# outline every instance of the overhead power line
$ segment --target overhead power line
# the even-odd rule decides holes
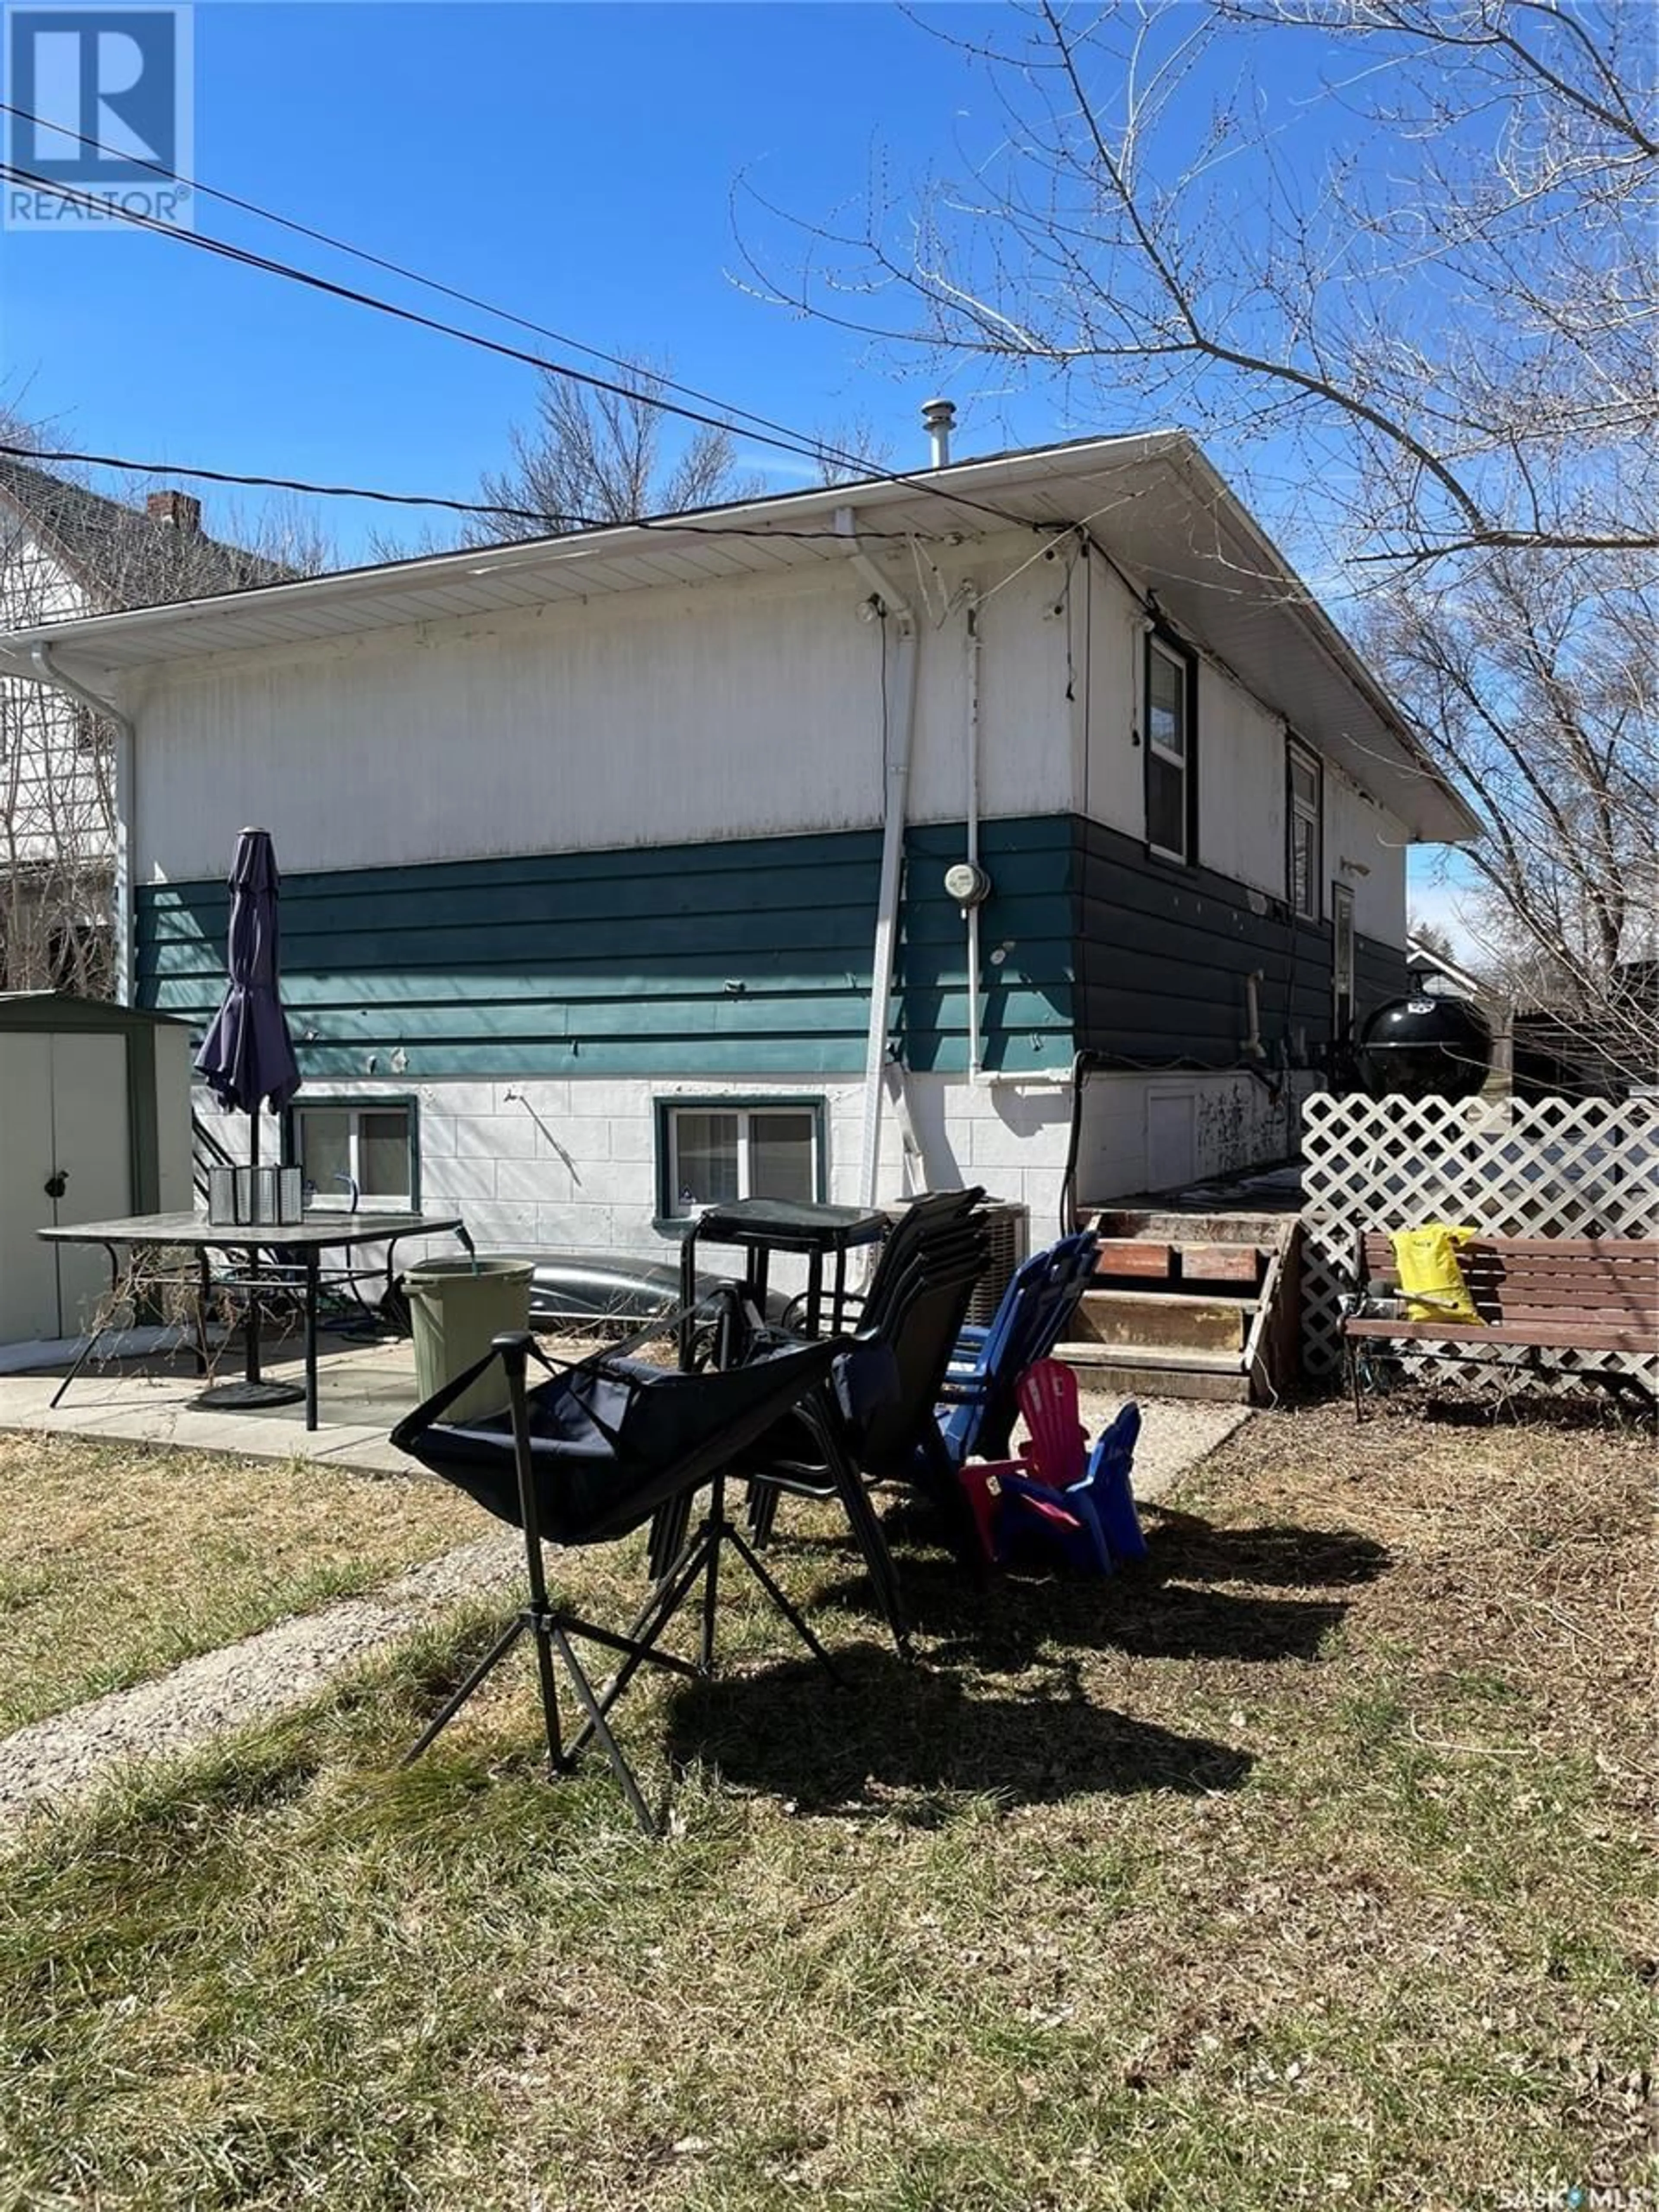
[[[119,154],[121,160],[209,198],[509,324],[629,374],[648,375],[650,381],[689,400],[714,407],[741,422],[793,439],[805,440],[813,455],[868,471],[868,459],[797,432],[773,418],[742,407],[552,327],[253,201],[122,149],[112,149],[98,138],[0,100],[0,112],[58,131],[98,152]]]
[[[848,533],[830,529],[805,530],[665,517],[611,520],[464,501],[445,495],[396,492],[376,488],[324,483],[276,475],[238,471],[0,441],[0,456],[32,463],[64,463],[150,477],[181,477],[240,487],[286,490],[308,495],[357,500],[401,507],[440,508],[457,513],[544,524],[554,536],[566,532],[633,528],[768,540],[823,540],[849,545]],[[860,531],[860,538],[911,540],[921,532]],[[504,541],[501,546],[481,545],[453,550],[481,554],[505,550],[514,541]]]
[[[193,232],[9,163],[0,165],[0,179],[46,193],[189,246],[471,345],[547,374],[730,435],[742,427],[728,417],[748,411],[729,408],[720,416],[639,388],[639,383],[621,383],[437,318],[204,233]],[[1025,531],[1037,526],[1027,520],[908,471],[873,469],[866,480],[901,484]],[[866,468],[868,465],[799,432],[746,427],[742,434],[796,458],[821,461],[827,455]],[[209,191],[157,164],[142,160],[134,164],[173,181]],[[250,202],[236,202],[263,217],[288,223]],[[4,111],[39,123],[33,112],[1,102]],[[100,141],[80,132],[70,132],[82,143],[107,151]],[[354,253],[357,249],[325,239],[340,250]],[[430,281],[412,274],[410,280],[423,284]]]

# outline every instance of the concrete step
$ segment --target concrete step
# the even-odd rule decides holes
[[[1269,1254],[1256,1243],[1171,1242],[1153,1238],[1112,1237],[1101,1240],[1095,1271],[1097,1276],[1115,1282],[1133,1281],[1148,1285],[1237,1285],[1249,1291],[1259,1286]]]
[[[1098,1390],[1104,1388],[1126,1396],[1164,1397],[1228,1402],[1249,1402],[1251,1381],[1242,1367],[1240,1354],[1183,1351],[1152,1345],[1114,1346],[1075,1340],[1059,1345],[1054,1356],[1075,1368],[1085,1388]]]
[[[1287,1216],[1250,1212],[1201,1214],[1166,1208],[1146,1209],[1085,1206],[1079,1209],[1078,1218],[1094,1226],[1103,1237],[1115,1240],[1142,1240],[1193,1245],[1254,1244],[1270,1249],[1277,1245]]]
[[[1101,1288],[1085,1292],[1072,1325],[1073,1340],[1114,1345],[1158,1346],[1177,1351],[1216,1352],[1236,1355],[1243,1349],[1255,1309],[1253,1298],[1194,1296],[1171,1291]]]

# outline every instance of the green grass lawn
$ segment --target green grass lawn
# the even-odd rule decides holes
[[[392,1764],[486,1632],[460,1619],[311,1711],[27,1837],[0,1873],[0,2205],[741,2212],[819,2203],[872,2212],[1074,2212],[1075,2208],[1486,2207],[1537,2189],[1652,2183],[1648,2158],[1655,1947],[1640,1809],[1654,1778],[1647,1703],[1649,1454],[1612,1431],[1468,1428],[1319,1411],[1260,1419],[1152,1526],[1153,1566],[1104,1585],[1014,1583],[964,1595],[939,1554],[907,1554],[928,1664],[907,1673],[884,1650],[831,1524],[790,1508],[775,1559],[850,1665],[851,1692],[823,1688],[744,1602],[726,1610],[734,1665],[714,1686],[653,1685],[625,1706],[627,1739],[675,1809],[665,1844],[637,1836],[604,1771],[550,1788],[538,1773],[526,1662],[408,1773]],[[638,1562],[612,1557],[568,1578],[615,1612]]]
[[[443,1486],[397,1478],[380,1480],[310,1462],[289,1464],[0,1434],[0,1733],[157,1674],[188,1657],[383,1581],[393,1572],[481,1534],[477,1513]]]

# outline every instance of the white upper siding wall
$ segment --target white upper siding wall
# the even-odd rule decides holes
[[[1282,722],[1221,672],[1207,662],[1200,665],[1198,691],[1199,858],[1201,864],[1275,897],[1286,896],[1285,747]]]
[[[1328,765],[1325,776],[1325,901],[1328,910],[1331,881],[1351,884],[1354,890],[1355,928],[1361,933],[1404,951],[1407,940],[1406,849],[1408,832],[1399,820],[1359,789],[1341,773]]]
[[[268,826],[287,868],[308,871],[876,826],[882,807],[882,624],[860,618],[871,586],[840,561],[809,573],[622,595],[578,606],[432,623],[343,641],[177,665],[135,684],[125,701],[139,715],[135,858],[139,881],[218,875],[244,823]],[[933,617],[966,579],[981,593],[980,804],[986,817],[1080,811],[1139,839],[1145,830],[1138,604],[1097,557],[1067,572],[1024,538],[943,555],[926,605],[908,548],[882,548],[879,564],[920,617],[921,660],[908,817],[916,822],[961,819],[966,807],[967,647],[962,610],[940,626]],[[1285,751],[1279,719],[1207,660],[1200,670],[1200,860],[1276,899],[1285,896]],[[1370,870],[1351,873],[1361,932],[1404,945],[1404,830],[1327,764],[1322,904],[1343,854]],[[902,712],[902,655],[890,619],[886,664],[889,725]]]
[[[139,715],[136,850],[139,879],[196,878],[222,871],[238,829],[255,821],[270,830],[285,866],[307,870],[872,826],[882,818],[882,624],[860,617],[871,586],[842,562],[808,575],[682,588],[495,618],[447,621],[341,642],[173,666],[129,696]],[[982,621],[981,803],[987,815],[1066,811],[1075,804],[1063,622],[1041,618],[1053,571],[1042,562],[988,599]],[[908,549],[883,563],[919,616],[922,652],[908,818],[960,818],[965,805],[966,647],[961,612],[937,629],[923,605]],[[973,580],[986,592],[1030,553],[1028,538],[1013,552],[975,549]],[[902,714],[902,657],[890,619],[886,656],[889,724]],[[963,573],[961,562],[934,588],[936,604]]]
[[[1216,663],[1200,658],[1198,679],[1199,860],[1202,866],[1281,901],[1287,896],[1286,767],[1284,722]],[[1138,742],[1142,714],[1141,608],[1119,579],[1100,561],[1091,562],[1088,591],[1087,738],[1082,812],[1140,840],[1145,835],[1144,754]],[[1354,887],[1356,927],[1363,933],[1403,948],[1405,943],[1407,832],[1403,824],[1325,758],[1323,849],[1320,873],[1320,914],[1328,918],[1333,878]],[[1318,753],[1319,732],[1310,729],[1296,734]],[[1360,866],[1341,870],[1343,858]]]

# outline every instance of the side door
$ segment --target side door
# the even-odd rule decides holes
[[[118,1218],[131,1212],[131,1140],[126,1039],[118,1034],[58,1033],[51,1039],[53,1176],[61,1194],[49,1201],[56,1226]],[[101,1247],[56,1247],[58,1335],[73,1338],[87,1327],[109,1286],[108,1259]]]
[[[0,1042],[0,1344],[49,1340],[58,1334],[57,1262],[53,1249],[40,1241],[36,1231],[54,1222],[54,1205],[46,1189],[54,1170],[52,1037],[45,1032],[8,1032]]]

